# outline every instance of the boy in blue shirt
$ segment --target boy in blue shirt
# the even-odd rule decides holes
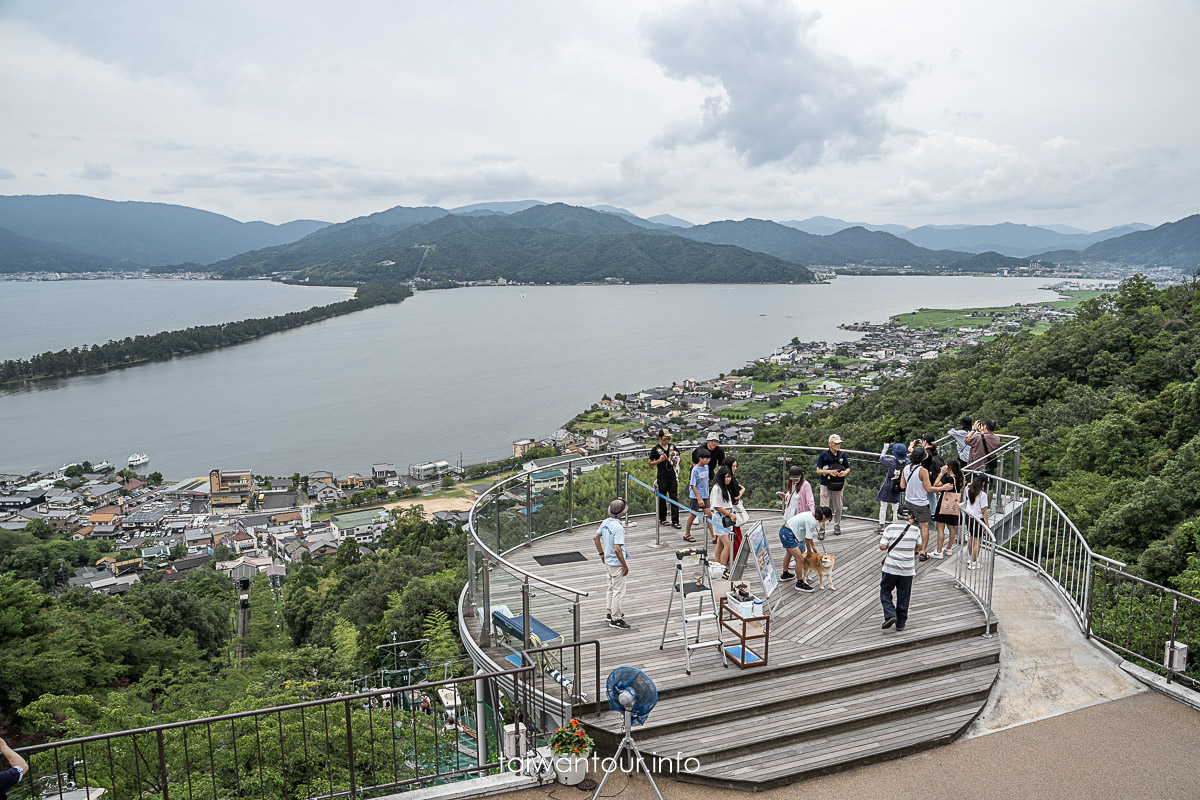
[[[710,492],[709,485],[709,471],[708,467],[711,457],[710,451],[703,447],[695,451],[697,462],[692,468],[689,481],[688,494],[690,501],[690,508],[695,512],[699,512],[707,519],[709,512],[707,506],[707,501]],[[691,534],[692,526],[697,514],[689,514],[683,539],[693,544],[696,540]],[[703,535],[707,534],[707,524]]]

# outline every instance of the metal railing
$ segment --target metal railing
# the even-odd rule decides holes
[[[956,547],[961,554],[956,560],[955,571],[955,583],[967,592],[979,605],[985,617],[985,637],[991,637],[992,603],[995,559],[997,547],[994,531],[982,521],[960,510]],[[936,535],[931,530],[931,540]]]
[[[585,590],[543,576],[516,563],[508,556],[544,537],[603,521],[610,499],[623,495],[628,505],[627,518],[654,514],[657,544],[663,543],[653,492],[629,492],[630,475],[643,486],[651,484],[656,470],[647,463],[649,449],[641,447],[603,455],[559,459],[539,470],[520,473],[490,487],[477,500],[469,514],[468,585],[460,606],[460,629],[465,640],[478,636],[477,656],[491,661],[483,651],[493,644],[491,612],[506,609],[511,617],[522,616],[523,632],[520,650],[534,647],[531,626],[534,619],[570,639],[579,640],[581,598],[589,596]],[[786,486],[788,468],[800,463],[817,494],[816,458],[827,447],[813,446],[735,444],[723,446],[727,455],[739,459],[739,481],[751,489],[744,506],[763,511],[777,506],[776,491]],[[842,496],[846,517],[875,520],[879,511],[878,491],[888,475],[879,453],[844,449],[852,467]],[[1011,436],[995,453],[1008,468],[1016,468],[1016,438]],[[579,685],[578,652],[564,655],[562,669]],[[679,476],[680,496],[686,504],[687,471]],[[990,621],[990,594],[980,598],[985,615]],[[976,582],[973,578],[959,584],[971,592]]]
[[[1188,667],[1189,655],[1200,646],[1200,599],[1170,589],[1128,574],[1100,562],[1091,564],[1090,595],[1088,599],[1087,634],[1110,648],[1139,661],[1152,665],[1156,671],[1165,674],[1168,683],[1178,679],[1194,689],[1200,689],[1200,670]]]
[[[531,688],[535,667],[524,666],[506,670],[224,715],[77,738],[17,749],[31,765],[25,780],[9,791],[9,798],[65,798],[74,790],[95,798],[101,788],[108,798],[160,798],[164,800],[190,800],[238,798],[326,800],[343,797],[353,798],[486,774],[507,766],[503,732],[506,719],[533,719],[536,712]],[[501,680],[511,685],[512,707],[505,716],[499,706],[496,684]],[[518,727],[517,749],[527,753],[534,743],[535,727]],[[474,700],[475,727],[468,730],[450,708],[460,713]],[[442,706],[439,690],[457,701]]]
[[[1180,634],[1175,642],[1186,642],[1192,634],[1191,610],[1200,601],[1124,573],[1125,563],[1097,554],[1065,512],[1045,493],[1019,483],[1021,444],[1019,437],[999,433],[1001,444],[984,459],[967,464],[967,472],[988,472],[989,522],[981,535],[979,567],[970,571],[964,557],[956,567],[956,583],[975,599],[991,625],[995,556],[1000,553],[1037,572],[1064,598],[1083,633],[1180,680],[1193,680],[1180,669],[1171,669],[1158,649],[1174,641],[1148,635],[1135,645],[1114,622],[1113,602],[1128,605],[1128,598],[1152,592],[1171,598],[1173,621]],[[561,461],[566,483],[556,493],[566,495],[558,525],[539,524],[537,512],[515,518],[524,536],[502,535],[505,527],[496,521],[503,513],[491,506],[506,484],[499,484],[480,498],[473,510],[469,548],[474,580],[469,599],[474,613],[495,603],[486,595],[488,576],[508,572],[521,590],[510,594],[520,601],[531,594],[542,596],[520,606],[539,618],[555,608],[539,608],[558,592],[567,608],[566,625],[578,617],[579,599],[587,593],[546,580],[503,557],[545,536],[602,520],[608,500],[623,493],[629,505],[629,517],[655,514],[655,499],[650,491],[629,495],[622,471],[641,475],[637,483],[652,484],[654,471],[646,463],[646,447],[616,453]],[[763,493],[746,499],[745,507],[760,510],[775,506],[774,491],[783,486],[789,464],[806,464],[805,475],[815,485],[815,458],[824,446],[728,445],[724,450],[740,460],[739,482]],[[878,503],[875,495],[886,475],[877,453],[842,449],[851,459],[852,470],[844,491],[845,516],[875,520]],[[520,485],[520,491],[509,495],[511,504],[531,508],[548,493],[537,491],[531,474],[521,474],[505,483]],[[957,444],[947,435],[935,443],[944,459],[957,456]],[[963,519],[959,528],[962,546],[971,546],[970,520]],[[588,506],[576,487],[585,486],[589,497],[604,499],[604,508]],[[1118,579],[1141,588],[1117,595],[1113,581]],[[1092,592],[1100,575],[1106,576],[1106,594]],[[680,476],[680,497],[686,498],[686,474]],[[481,540],[481,531],[490,536],[495,548]],[[662,542],[663,531],[656,526],[656,542]],[[481,508],[497,516],[477,516]],[[596,476],[604,478],[598,490]]]

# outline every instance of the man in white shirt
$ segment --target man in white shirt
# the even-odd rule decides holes
[[[903,631],[906,625],[912,583],[916,568],[916,552],[920,537],[919,529],[911,523],[893,523],[884,529],[878,548],[885,553],[882,569],[880,596],[884,615],[883,630],[895,626],[897,631]]]
[[[948,434],[953,438],[957,446],[958,457],[964,466],[970,463],[970,445],[966,444],[966,439],[971,433],[974,426],[974,422],[971,417],[964,417],[960,423],[960,429],[952,428],[948,430]]]

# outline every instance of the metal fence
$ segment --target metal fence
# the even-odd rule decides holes
[[[1200,689],[1200,671],[1195,667],[1194,654],[1200,646],[1200,599],[1167,588],[1128,574],[1102,563],[1094,562],[1091,567],[1090,595],[1088,599],[1087,634],[1122,654],[1151,666],[1156,671],[1165,675],[1168,684],[1177,679],[1194,689]]]
[[[520,722],[536,717],[532,687],[534,667],[527,667],[238,713],[53,742],[19,749],[31,766],[25,780],[8,792],[11,799],[38,798],[159,798],[163,800],[223,800],[230,798],[317,800],[366,797],[415,786],[449,782],[502,769],[512,756],[530,751],[537,727]],[[499,683],[509,686],[510,707],[501,709]],[[474,727],[467,729],[458,715],[473,707]],[[503,734],[507,720],[515,720],[506,739]]]

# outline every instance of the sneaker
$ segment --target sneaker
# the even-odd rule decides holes
[[[612,617],[611,613],[607,613],[605,618],[607,622],[611,622],[612,621]]]
[[[610,617],[609,622],[610,627],[621,629],[629,629],[631,626],[625,620],[621,619],[611,619]]]
[[[840,527],[835,527],[834,532],[833,530],[834,535],[841,535],[842,531],[841,531]]]
[[[940,560],[944,558],[944,554],[940,551],[936,551],[932,554],[932,558]]]
[[[897,624],[896,626],[896,630],[898,631],[902,631],[906,628],[904,624]]]
[[[803,592],[812,592],[816,590],[812,587],[803,580],[798,580],[795,585],[796,590]]]
[[[979,568],[979,563],[973,561],[968,564],[967,569],[970,570],[975,570]]]
[[[785,571],[779,576],[781,580],[787,580],[794,579],[795,575],[789,571]]]
[[[893,626],[897,621],[895,617],[889,617],[885,619],[882,625],[882,629],[887,629]]]
[[[818,531],[817,536],[818,540],[822,540],[822,542],[825,538],[825,532],[823,529]]]

